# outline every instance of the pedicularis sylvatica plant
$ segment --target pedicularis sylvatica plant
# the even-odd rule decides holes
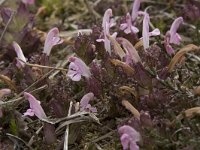
[[[52,49],[64,46],[66,39],[60,37],[59,29],[54,27],[46,34],[42,50],[39,55],[26,55],[20,45],[15,38],[11,43],[13,49],[17,56],[10,68],[0,80],[5,81],[10,88],[1,88],[0,93],[0,118],[4,118],[9,109],[7,106],[14,103],[12,107],[17,110],[12,113],[20,112],[19,115],[28,130],[32,130],[27,124],[30,118],[38,121],[43,124],[45,141],[51,144],[57,142],[55,139],[59,137],[67,139],[59,136],[64,126],[71,132],[75,132],[79,127],[75,124],[85,121],[92,120],[97,123],[109,119],[113,119],[117,120],[111,128],[117,132],[117,137],[115,140],[118,149],[128,150],[151,149],[182,149],[180,148],[196,149],[200,143],[195,141],[200,141],[198,135],[200,130],[198,120],[195,118],[200,114],[199,99],[200,70],[198,57],[194,54],[199,52],[199,46],[182,42],[183,35],[179,31],[184,28],[184,20],[182,16],[178,16],[171,21],[171,24],[166,25],[167,29],[164,31],[154,27],[154,16],[150,14],[152,5],[142,10],[141,6],[144,2],[140,0],[134,0],[131,11],[126,13],[121,16],[116,16],[111,8],[105,9],[101,25],[95,25],[89,35],[78,33],[72,49],[71,54],[65,56],[67,67],[65,68],[54,66],[51,58],[53,54],[51,53]],[[26,101],[10,100],[14,102],[5,101],[3,98],[7,95],[17,95]],[[35,0],[22,0],[21,2],[26,12],[29,5],[35,5]],[[4,10],[3,15],[5,20],[10,10]],[[45,85],[47,89],[40,90],[40,85]],[[26,104],[26,109],[22,108],[22,104]],[[20,131],[16,131],[15,134],[19,135]],[[29,27],[24,25],[23,30]],[[195,71],[197,75],[193,75]],[[54,77],[50,77],[52,73]]]

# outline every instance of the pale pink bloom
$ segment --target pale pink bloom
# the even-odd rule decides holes
[[[94,94],[90,92],[90,93],[85,94],[82,98],[80,102],[80,110],[83,111],[87,111],[91,112],[96,113],[97,111],[96,107],[92,107],[89,103],[90,101],[94,99]]]
[[[172,55],[174,53],[174,49],[172,47],[169,43],[169,35],[165,35],[164,45],[166,50],[169,55]]]
[[[69,77],[74,81],[80,81],[82,75],[83,76],[87,78],[87,79],[90,78],[91,74],[90,69],[80,58],[74,57],[70,57],[69,60],[71,62],[69,66],[69,69],[67,75]]]
[[[40,104],[41,104],[40,101],[39,101],[32,95],[30,93],[24,92],[24,97],[29,101],[30,107],[23,115],[24,116],[34,116],[34,115],[38,117],[38,118],[42,120],[47,118],[47,117],[43,109]]]
[[[107,9],[104,14],[103,18],[102,27],[103,28],[105,29],[106,27],[106,23],[110,24],[109,25],[109,28],[114,26],[116,24],[113,18],[112,20],[111,17],[113,16],[112,11],[112,9]]]
[[[165,36],[165,43],[164,43],[167,53],[170,55],[174,53],[174,51],[171,45],[169,44],[174,44],[179,45],[181,40],[181,38],[179,34],[178,35],[177,31],[179,27],[183,22],[183,18],[182,17],[178,17],[180,18],[175,19],[171,26],[170,30],[168,31],[167,32]]]
[[[177,31],[179,27],[183,22],[183,18],[181,17],[178,18],[173,21],[175,22],[173,22],[169,32],[170,36],[170,41],[168,42],[173,43],[179,45],[180,43],[181,38],[179,34],[178,35]]]
[[[142,35],[143,39],[143,43],[144,49],[147,49],[149,46],[149,25],[150,21],[149,14],[145,12],[144,12],[143,27]]]
[[[108,40],[107,35],[110,35],[110,27],[114,26],[115,24],[114,20],[109,18],[112,17],[112,9],[107,9],[105,13],[104,14],[102,26],[103,27],[104,39],[98,39],[95,41],[100,42],[104,42],[104,46],[107,52],[111,55],[111,43],[109,39]],[[115,38],[117,35],[116,31],[115,34],[114,32],[111,36]]]
[[[131,17],[133,22],[134,21],[135,21],[138,15],[138,13],[140,6],[141,0],[135,0],[133,4]]]
[[[139,150],[139,147],[136,142],[140,141],[140,135],[135,129],[130,126],[126,125],[123,126],[118,129],[119,135],[120,133],[120,138],[122,146],[123,146],[123,150],[128,150],[126,149],[130,148],[130,150]]]
[[[25,63],[26,61],[26,59],[20,46],[14,41],[12,45],[13,45],[15,51],[19,60],[17,60],[17,64],[16,64],[18,68],[23,68],[25,65],[24,61]],[[23,61],[20,61],[21,60]]]
[[[48,33],[45,41],[43,53],[44,53],[48,56],[49,56],[53,46],[63,43],[63,42],[62,38],[61,40],[59,36],[59,32],[58,28],[55,27],[51,29]]]
[[[152,36],[156,36],[160,35],[160,30],[157,28],[156,27],[153,31],[149,32],[149,36],[151,37]]]
[[[140,62],[141,60],[140,55],[139,57],[138,53],[134,47],[127,39],[123,38],[119,37],[121,38],[117,38],[117,40],[123,47],[126,53],[126,63],[129,64],[133,61],[135,63]]]
[[[149,15],[146,11],[144,12],[140,12],[140,14],[144,15],[143,24],[142,38],[143,42],[144,49],[150,48],[149,47],[149,37],[151,36],[155,36],[160,35],[160,30],[156,28],[157,29],[155,29],[151,32],[149,32],[149,28],[150,20]]]
[[[120,28],[122,31],[123,29],[126,34],[133,33],[138,33],[139,31],[139,29],[132,25],[132,21],[131,17],[129,13],[127,13],[126,18],[126,23],[122,23],[120,26]]]
[[[23,0],[21,1],[25,4],[30,4],[30,5],[35,3],[35,0]]]

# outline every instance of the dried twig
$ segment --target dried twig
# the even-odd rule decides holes
[[[53,121],[50,121],[48,122],[54,124],[59,123],[61,122],[64,121],[66,122],[61,123],[56,129],[57,134],[59,130],[64,127],[70,124],[80,122],[91,120],[91,119],[97,123],[100,124],[99,120],[94,114],[87,112],[78,112],[74,114],[73,115],[62,118],[56,119],[51,120]]]
[[[13,135],[9,133],[6,133],[6,134],[9,138],[10,139],[16,144],[17,142],[16,143],[17,140],[24,144],[25,146],[26,144],[26,148],[27,147],[31,150],[33,150],[33,148],[28,145],[25,141],[17,136]]]
[[[31,93],[34,93],[42,90],[47,88],[49,86],[46,84],[38,88],[31,91]]]
[[[37,64],[33,64],[26,62],[25,62],[22,60],[17,58],[17,60],[18,60],[24,63],[25,65],[33,67],[44,68],[51,69],[65,71],[69,71],[67,69],[54,67],[46,66]]]
[[[87,8],[88,8],[89,13],[90,13],[96,17],[97,18],[101,18],[101,16],[94,10],[93,5],[92,5],[87,1],[89,0],[84,0],[85,3]]]
[[[67,56],[67,57],[60,65],[56,66],[56,68],[61,67],[63,68],[64,67],[68,64],[69,60],[69,57],[75,56],[75,53],[72,54]],[[56,70],[53,74],[49,76],[49,79],[53,79],[55,75],[56,76],[61,70]]]
[[[12,103],[17,102],[23,99],[23,97],[17,97],[19,98],[11,99],[11,100],[0,103],[0,106],[12,104]],[[30,93],[37,92],[46,88],[47,86],[48,85],[44,85],[32,91],[30,91]]]
[[[92,33],[92,30],[90,29],[78,29],[80,30],[70,31],[64,31],[60,32],[59,36],[63,38],[74,37],[75,37],[80,33],[86,35],[88,35]]]
[[[189,52],[199,50],[199,47],[193,44],[189,44],[179,50],[175,55],[170,62],[170,64],[168,66],[168,71],[171,72],[172,72],[175,66],[187,52]]]
[[[51,70],[45,74],[41,77],[35,82],[28,87],[17,95],[15,98],[15,99],[19,97],[25,92],[29,90],[31,88],[36,85],[44,79],[55,70]]]
[[[6,0],[0,0],[0,5],[2,5],[5,1]]]
[[[42,125],[36,132],[37,133],[33,135],[29,141],[27,145],[30,146],[31,146],[36,135],[38,135],[41,131],[43,127]]]
[[[95,145],[97,149],[98,150],[103,150],[96,142]]]
[[[111,131],[100,137],[91,141],[90,143],[95,143],[100,141],[106,138],[111,137],[112,137],[115,132],[116,132],[116,130],[112,130],[114,131]]]
[[[64,142],[64,146],[63,150],[68,150],[68,145],[69,131],[69,125],[67,125],[65,133]],[[73,103],[71,100],[68,112],[68,118],[71,114],[71,111]]]

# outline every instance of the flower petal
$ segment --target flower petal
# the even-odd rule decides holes
[[[127,23],[122,23],[120,26],[120,30],[124,30],[128,27]]]
[[[140,141],[140,135],[135,129],[130,126],[126,125],[122,126],[118,129],[118,131],[121,135],[124,134],[130,135],[128,136],[132,139],[130,140],[136,141],[134,142]]]
[[[80,107],[82,108],[86,108],[89,103],[89,101],[93,100],[94,98],[94,94],[90,92],[90,93],[85,94],[80,101]]]
[[[112,9],[107,9],[104,14],[102,26],[104,30],[106,27],[106,23],[109,23],[109,28],[110,26],[110,17],[112,17]],[[112,24],[115,22],[111,21],[111,25]]]
[[[143,39],[143,43],[144,49],[150,48],[149,47],[149,25],[150,21],[149,14],[146,12],[144,12],[143,27],[142,35]]]
[[[90,78],[91,74],[90,69],[80,58],[74,57],[70,57],[69,60],[71,62],[69,66],[69,70],[67,74],[67,76],[68,76],[74,81],[79,81],[82,75],[83,76],[87,78]]]
[[[25,63],[23,62],[26,62],[26,59],[20,46],[14,41],[13,44],[12,44],[17,55],[18,59],[20,59],[20,60],[17,60],[17,67],[20,68],[25,66]],[[21,59],[22,61],[20,61]]]
[[[98,39],[95,41],[100,42],[105,42],[105,40],[103,39]]]
[[[129,60],[132,59],[133,62],[136,63],[141,61],[141,59],[138,53],[134,47],[127,39],[123,38],[117,38],[117,40],[121,45],[122,43],[122,45],[126,52],[126,56],[128,59]],[[128,61],[126,61],[128,62],[130,61]]]
[[[69,72],[68,70],[67,76],[69,77],[74,81],[80,81],[81,79],[81,74],[77,73],[76,71],[70,70]]]
[[[133,33],[138,33],[139,31],[139,29],[137,27],[133,26],[131,26],[131,29]]]
[[[169,33],[170,33],[170,43],[172,43],[176,44],[180,42],[180,38],[179,37],[181,36],[177,37],[177,31],[179,27],[183,22],[183,18],[182,17],[178,17],[180,18],[175,19],[171,26]]]
[[[29,109],[28,112],[25,114],[29,113],[32,114],[32,112],[40,119],[46,119],[47,117],[42,107],[41,106],[39,101],[32,95],[30,93],[24,92],[24,96],[27,100],[28,99],[30,106],[31,112]]]
[[[135,0],[133,4],[131,18],[132,16],[132,21],[135,21],[138,15],[138,13],[140,6],[141,0]]]
[[[110,28],[116,25],[116,23],[114,19],[112,19],[114,18],[110,19],[110,24],[109,22],[110,25],[109,26]]]
[[[128,28],[123,31],[127,34],[131,33],[131,32],[130,28]]]
[[[96,107],[92,107],[89,103],[90,101],[94,99],[94,94],[90,92],[91,93],[88,93],[82,97],[81,101],[80,102],[80,110],[83,111],[83,110],[86,111],[93,112],[93,113],[97,112],[97,111]]]
[[[69,70],[67,74],[68,78],[69,77],[74,81],[80,81],[81,77],[81,74],[78,67],[75,63],[71,62],[69,66]]]
[[[151,32],[149,32],[149,36],[155,36],[160,35],[160,30],[157,28],[155,29]]]
[[[129,148],[130,138],[128,134],[123,134],[120,138],[120,140],[124,150],[127,150]]]
[[[170,43],[172,43],[178,45],[180,44],[181,38],[179,34],[177,32],[175,35],[170,37]]]
[[[112,9],[107,9],[104,14],[102,26],[103,27],[104,39],[104,47],[107,52],[111,55],[111,47],[109,39],[108,40],[107,35],[110,35],[110,27],[111,27],[115,25],[114,19],[110,19],[111,16],[112,18]]]
[[[24,114],[23,112],[23,116],[34,116],[34,111],[33,113],[32,109],[28,109]]]
[[[167,44],[165,47],[168,54],[171,55],[174,53],[174,50],[171,45]]]
[[[125,33],[128,34],[132,32],[135,33],[139,32],[138,28],[137,28],[132,25],[132,21],[131,17],[129,13],[127,13],[126,18],[126,23],[125,24],[121,24],[121,28],[119,29],[124,30]]]
[[[45,41],[43,53],[45,53],[48,57],[50,54],[51,50],[53,46],[60,44],[64,41],[59,38],[61,37],[58,37],[59,33],[59,32],[58,28],[55,27],[51,29],[48,33]]]
[[[97,113],[97,111],[96,107],[91,107],[90,110],[92,113]]]
[[[132,141],[130,141],[130,150],[139,150],[139,147],[136,142]]]

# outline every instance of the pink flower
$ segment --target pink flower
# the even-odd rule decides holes
[[[109,19],[113,16],[112,11],[112,9],[107,9],[104,14],[102,25],[103,28],[106,28],[106,23],[110,24],[109,25],[109,28],[114,26],[116,24],[114,20],[115,19]]]
[[[160,33],[159,29],[155,28],[157,29],[155,29],[151,32],[149,32],[149,28],[150,20],[149,15],[146,11],[144,12],[140,12],[140,14],[144,15],[143,23],[143,27],[142,36],[144,49],[150,48],[149,47],[149,37],[151,36],[155,36],[160,35]]]
[[[140,62],[141,60],[140,55],[139,57],[138,53],[134,47],[127,39],[123,38],[117,38],[117,40],[123,47],[126,52],[126,63],[129,64],[133,61],[135,63]]]
[[[130,148],[130,150],[139,150],[139,147],[136,142],[140,141],[140,135],[135,129],[130,126],[126,125],[123,126],[118,129],[119,135],[120,133],[120,138],[122,146],[123,146],[123,150],[128,150],[126,149]]]
[[[177,31],[181,23],[182,25],[183,22],[183,18],[181,17],[178,18],[173,21],[175,22],[173,22],[169,32],[170,36],[170,41],[168,42],[173,43],[179,45],[180,43],[181,38],[179,34],[178,35]]]
[[[181,40],[181,38],[179,34],[178,35],[177,31],[179,27],[183,22],[183,18],[182,17],[178,17],[180,18],[175,19],[171,26],[170,30],[168,31],[167,32],[165,36],[165,41],[164,43],[167,53],[170,55],[174,53],[174,51],[171,45],[169,44],[174,44],[179,45]]]
[[[149,25],[150,21],[149,14],[145,12],[144,14],[143,25],[143,30],[142,34],[143,40],[144,49],[147,49],[149,46]]]
[[[87,111],[91,112],[96,113],[97,111],[96,107],[92,107],[89,103],[90,101],[94,99],[94,94],[90,92],[90,93],[85,94],[82,98],[80,102],[80,110],[83,111]]]
[[[12,44],[17,55],[18,59],[20,59],[20,60],[17,60],[17,64],[16,64],[18,68],[23,68],[25,65],[24,61],[25,63],[26,61],[26,59],[20,46],[14,41],[13,44]],[[21,59],[22,61],[20,61]]]
[[[138,13],[140,6],[141,0],[135,0],[133,4],[131,17],[133,22],[134,21],[135,21],[138,15]]]
[[[60,38],[59,36],[58,38],[59,32],[58,28],[55,27],[51,29],[48,33],[45,41],[43,53],[45,53],[48,57],[50,54],[51,50],[53,46],[63,43],[63,39],[62,41]]]
[[[69,66],[69,69],[67,75],[69,77],[74,81],[80,81],[82,75],[83,76],[87,78],[87,79],[90,78],[91,74],[89,67],[79,58],[75,57],[70,57],[69,60],[71,62]]]
[[[32,95],[30,93],[24,92],[24,96],[27,100],[28,99],[30,105],[30,109],[29,109],[22,115],[25,116],[34,116],[34,115],[38,117],[38,118],[42,120],[47,118],[47,117],[43,109],[40,104],[40,101],[39,101]]]
[[[35,0],[23,0],[21,1],[25,4],[30,4],[30,5],[35,3]]]
[[[114,26],[115,24],[113,19],[110,19],[111,16],[112,18],[112,9],[107,9],[105,13],[104,14],[102,26],[103,27],[104,39],[98,39],[95,41],[100,42],[104,42],[104,46],[107,52],[111,55],[111,43],[109,39],[108,40],[107,35],[110,35],[110,27]],[[111,34],[113,35],[111,36],[115,38],[117,35],[116,31],[115,33]]]
[[[126,34],[133,33],[138,33],[139,31],[139,29],[132,25],[132,21],[131,17],[129,13],[127,13],[126,18],[126,23],[122,23],[120,26],[120,28],[122,31],[123,29]]]

